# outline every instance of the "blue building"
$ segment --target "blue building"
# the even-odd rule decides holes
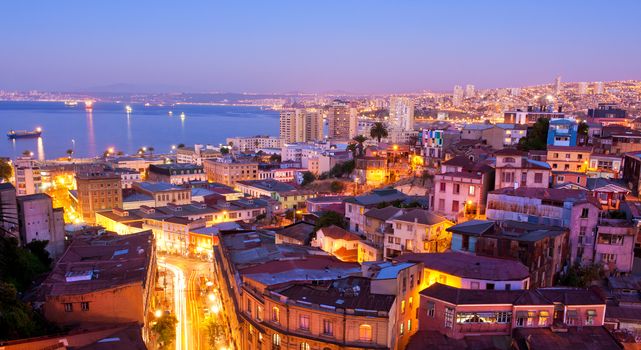
[[[547,145],[562,146],[577,146],[578,128],[578,124],[576,121],[568,119],[552,119],[549,123],[549,127],[547,139]]]

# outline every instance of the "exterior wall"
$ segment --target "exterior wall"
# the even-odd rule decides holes
[[[207,177],[205,173],[178,174],[170,175],[152,172],[150,170],[148,177],[148,181],[159,182],[163,182],[170,183],[175,185],[179,185],[187,183],[193,181],[206,181]]]
[[[602,264],[609,273],[628,273],[632,271],[634,256],[634,248],[638,233],[638,228],[628,224],[622,220],[603,220],[597,227],[597,235],[595,249],[595,262]]]
[[[437,331],[449,337],[462,340],[465,336],[480,335],[510,335],[513,329],[521,327],[534,328],[549,327],[558,318],[561,323],[577,326],[602,326],[605,314],[605,305],[568,305],[556,313],[554,305],[518,305],[505,304],[455,305],[436,299],[421,295],[421,306],[419,310],[421,330]],[[492,323],[492,319],[477,323],[469,321],[469,314],[474,313],[483,315],[493,314],[498,312],[503,313],[504,317],[494,319],[501,322]],[[446,322],[446,309],[450,309],[453,316],[450,322]],[[597,314],[588,322],[588,309]],[[568,317],[572,312],[576,312],[577,318]],[[541,312],[547,312],[547,316],[543,316]],[[526,317],[520,317],[525,313]],[[531,316],[527,315],[528,311]],[[433,312],[429,310],[433,308]]]
[[[40,194],[36,197],[26,197],[18,198],[18,218],[20,234],[20,240],[24,245],[34,240],[48,240],[50,243],[47,248],[54,255],[61,253],[64,248],[64,227],[60,227],[60,224],[54,212],[52,200],[48,195]],[[61,247],[57,247],[59,242],[63,242]]]
[[[277,137],[257,135],[258,136],[226,138],[227,144],[231,144],[233,149],[239,150],[243,152],[249,152],[254,151],[258,149],[265,148],[279,148],[281,144],[281,139]]]
[[[129,226],[128,223],[132,223],[137,221],[142,223],[142,220],[138,219],[127,221],[117,221],[110,218],[106,216],[101,213],[96,213],[96,225],[104,227],[106,230],[114,232],[120,235],[126,235],[144,231],[145,230],[141,228],[137,228],[133,226]]]
[[[515,290],[528,289],[530,277],[520,280],[504,280],[500,281],[494,280],[488,280],[465,278],[453,275],[427,267],[424,267],[423,276],[421,287],[422,290],[438,282],[452,287],[464,289],[478,289],[483,290],[487,289],[502,290]],[[488,283],[491,287],[493,284],[493,288],[488,288]],[[505,286],[509,284],[509,288]]]
[[[436,174],[434,181],[434,211],[446,217],[451,220],[457,220],[463,217],[479,217],[485,213],[485,204],[489,182],[485,174],[479,178],[463,177],[454,175]],[[458,193],[454,192],[457,185],[459,189]],[[458,206],[458,210],[454,210],[456,206]]]
[[[89,322],[96,323],[123,323],[132,322],[145,323],[145,304],[143,296],[145,292],[139,283],[123,286],[90,293],[77,295],[47,296],[44,306],[44,314],[46,319],[60,326],[71,326]],[[65,303],[72,303],[72,312],[65,312]],[[88,311],[83,311],[81,307],[81,302],[87,302],[89,307]]]
[[[390,220],[393,226],[393,234],[386,233],[384,243],[384,259],[393,258],[405,252],[424,253],[430,253],[443,252],[449,249],[451,244],[451,234],[445,230],[452,226],[453,222],[445,221],[432,225],[426,225],[415,223],[396,220]]]
[[[592,205],[587,203],[583,203],[574,206],[571,211],[570,232],[570,249],[571,263],[578,262],[583,264],[587,264],[595,262],[593,252],[596,240],[596,228],[598,223],[599,213],[599,209]],[[589,212],[586,218],[582,216],[584,208]]]
[[[355,232],[363,233],[365,226],[365,218],[364,214],[366,210],[364,206],[358,204],[346,202],[345,205],[345,216],[349,221],[349,230]]]
[[[559,148],[548,149],[547,157],[547,161],[550,165],[553,171],[564,171],[581,172],[585,173],[587,171],[590,154],[590,150],[583,151],[563,150]]]
[[[258,179],[258,163],[225,163],[212,160],[206,160],[204,163],[204,167],[207,178],[208,181],[221,183],[232,187],[236,181],[247,180],[254,180]]]
[[[105,210],[109,210],[122,207],[122,192],[121,188],[120,177],[116,175],[115,176],[79,177],[76,178],[78,197],[79,212],[84,221],[88,223],[95,223],[95,212]]]
[[[499,189],[504,188],[517,186],[522,187],[545,188],[549,188],[550,176],[550,171],[541,169],[536,170],[524,168],[504,168],[496,167],[495,185],[495,189]],[[510,178],[514,181],[505,181]]]

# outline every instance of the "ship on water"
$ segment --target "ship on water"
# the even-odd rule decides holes
[[[69,107],[73,107],[78,105],[78,102],[77,101],[69,100],[70,101],[66,101],[65,100],[64,105]]]
[[[7,137],[10,139],[32,138],[36,138],[41,137],[42,133],[42,129],[39,127],[32,131],[22,130],[11,130],[7,133]]]

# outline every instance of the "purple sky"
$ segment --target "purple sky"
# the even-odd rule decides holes
[[[269,1],[230,1],[226,4],[216,1],[40,1],[23,0],[4,3],[0,12],[0,89],[82,90],[119,84],[131,84],[136,90],[163,91],[287,92],[292,91],[323,92],[337,90],[368,93],[431,90],[451,90],[453,85],[470,83],[480,87],[505,87],[549,83],[559,74],[566,81],[603,81],[641,78],[641,1]]]

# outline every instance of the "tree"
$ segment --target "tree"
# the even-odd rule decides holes
[[[589,127],[587,123],[585,122],[580,122],[578,126],[578,134],[581,135],[586,136],[588,135]]]
[[[547,149],[547,138],[549,126],[549,120],[546,118],[539,118],[533,127],[529,128],[526,137],[521,138],[519,142],[518,148],[523,151],[536,150],[543,150]]]
[[[353,141],[357,142],[358,147],[358,151],[360,155],[363,155],[364,151],[364,143],[367,139],[368,138],[363,135],[358,135],[353,138]]]
[[[276,154],[272,154],[270,157],[270,162],[279,163],[281,162],[281,155]]]
[[[346,150],[350,151],[351,152],[353,157],[356,157],[357,148],[357,144],[355,143],[351,143],[347,145]]]
[[[29,150],[26,150],[22,152],[22,155],[26,157],[31,157],[33,154],[34,153]]]
[[[9,182],[12,176],[13,172],[12,166],[9,163],[9,162],[3,159],[0,159],[0,182]]]
[[[183,143],[179,143],[177,146],[177,148],[185,148],[185,144]]]
[[[23,291],[29,288],[34,280],[40,275],[49,271],[49,266],[41,261],[42,256],[38,257],[31,250],[20,247],[16,238],[9,236],[4,236],[0,235],[0,281],[13,284],[18,291]],[[32,246],[35,251],[40,251],[39,243]]]
[[[224,339],[226,335],[225,333],[225,329],[224,325],[220,322],[214,319],[210,319],[206,326],[208,335],[209,344],[211,348],[216,348],[218,342]]]
[[[153,156],[153,151],[154,153],[155,149],[153,146],[151,146],[147,148],[151,156]]]
[[[314,180],[315,182],[316,177],[313,173],[309,171],[305,171],[304,173],[303,171],[303,180],[301,184],[303,186],[304,186],[313,182]]]
[[[36,313],[26,304],[19,299],[15,286],[9,283],[0,282],[0,340],[8,340],[40,336],[56,330],[43,319],[40,315]]]
[[[338,226],[342,228],[346,228],[347,224],[343,216],[336,212],[332,211],[327,211],[320,215],[320,216],[316,221],[316,231],[320,228],[329,226],[334,225]]]
[[[67,148],[66,153],[69,159],[71,159],[74,152],[73,149],[68,149]]]
[[[221,147],[220,150],[221,154],[225,155],[229,154],[229,149],[225,147]]]
[[[35,256],[46,269],[50,268],[52,261],[49,252],[45,249],[49,242],[48,240],[32,240],[31,242],[27,243],[25,247]]]
[[[371,137],[376,139],[380,144],[380,142],[382,138],[386,138],[388,135],[388,131],[386,125],[381,122],[376,122],[372,127],[370,131],[370,135]]]
[[[152,332],[156,333],[160,349],[169,349],[172,343],[174,342],[176,335],[175,329],[178,322],[174,315],[169,314],[165,314],[157,319],[156,323],[151,328]]]
[[[592,282],[604,277],[604,274],[602,266],[597,264],[592,264],[583,266],[577,263],[569,268],[566,274],[561,277],[558,284],[565,286],[585,288],[591,285]]]
[[[344,191],[345,185],[340,181],[332,181],[330,185],[330,190],[334,193],[339,193]]]

